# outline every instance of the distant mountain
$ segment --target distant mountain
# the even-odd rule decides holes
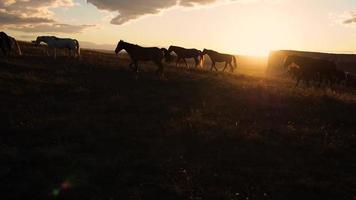
[[[91,42],[84,41],[80,41],[81,48],[97,50],[97,51],[100,50],[108,52],[109,51],[113,52],[115,49],[116,48],[116,44],[99,44]]]
[[[338,68],[349,72],[356,73],[356,54],[336,54],[332,53],[310,52],[302,51],[288,50],[280,50],[276,51],[271,51],[268,59],[268,65],[267,72],[271,74],[276,74],[283,73],[284,69],[283,68],[283,64],[286,57],[290,55],[297,55],[301,56],[327,60],[334,61],[337,65]]]

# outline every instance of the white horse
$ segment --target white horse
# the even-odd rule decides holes
[[[20,56],[22,55],[22,52],[18,43],[16,39],[10,36],[8,36],[10,40],[12,48],[11,46],[11,49],[15,49],[16,51],[17,52],[13,52]]]
[[[60,38],[53,36],[40,36],[33,42],[37,45],[40,45],[41,42],[46,43],[50,48],[54,48],[54,58],[57,58],[56,51],[57,48],[62,49],[67,49],[71,52],[74,52],[74,56],[79,58],[80,56],[80,48],[79,43],[77,40],[68,38]],[[49,55],[48,50],[46,52],[48,56]]]

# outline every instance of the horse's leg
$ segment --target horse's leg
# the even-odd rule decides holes
[[[135,69],[135,78],[138,79],[139,73],[139,68],[138,61],[134,61]]]
[[[225,65],[223,69],[223,71],[224,73],[228,65],[228,62],[225,62]]]
[[[218,70],[216,66],[216,62],[214,62],[214,65],[213,65],[216,71],[218,72]]]
[[[176,67],[179,67],[179,63],[181,59],[181,57],[178,57],[176,63]]]
[[[215,67],[215,62],[213,61],[212,60],[211,68],[210,72],[211,70],[212,72]]]
[[[296,88],[297,88],[301,79],[302,75],[301,75],[297,77],[297,81],[295,87]]]
[[[135,70],[134,66],[133,68],[134,62],[132,60],[130,64],[129,63],[129,68],[133,70]]]
[[[199,61],[197,57],[194,57],[195,63],[196,64],[195,67],[197,70],[199,63]]]
[[[163,79],[164,74],[164,72],[163,74],[164,69],[163,65],[161,61],[155,61],[155,63],[158,67],[158,69],[156,71],[156,75],[159,75],[161,79],[162,77]]]
[[[235,69],[231,62],[229,62],[229,67],[230,65],[231,72],[234,72],[234,68]]]
[[[135,72],[138,74],[140,70],[139,69],[138,61],[135,61]]]
[[[187,68],[189,69],[189,67],[187,63],[185,58],[183,58],[183,60]]]

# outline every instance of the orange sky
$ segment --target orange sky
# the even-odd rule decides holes
[[[88,46],[106,48],[111,48],[121,39],[146,46],[168,46],[172,44],[188,47],[215,49],[222,52],[265,56],[270,50],[279,49],[289,49],[330,52],[344,52],[351,53],[356,52],[356,24],[345,22],[355,16],[352,11],[356,9],[356,2],[351,0],[240,0],[230,1],[192,0],[195,6],[188,6],[184,4],[177,6],[174,1],[166,1],[150,0],[138,7],[129,3],[142,2],[138,0],[119,0],[111,6],[110,1],[59,0],[60,3],[45,7],[48,12],[42,14],[55,21],[49,23],[70,24],[71,26],[58,25],[56,29],[46,31],[48,24],[40,26],[29,24],[9,24],[5,28],[9,33],[21,39],[28,40],[39,35],[53,35],[77,38]],[[66,28],[66,32],[59,32],[60,28]],[[98,46],[86,42],[106,45]],[[9,2],[7,6],[11,6],[11,1],[7,0]],[[118,18],[118,13],[123,13]],[[5,9],[6,5],[2,5]]]

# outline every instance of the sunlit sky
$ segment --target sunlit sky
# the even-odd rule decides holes
[[[167,47],[172,44],[187,47],[214,49],[226,53],[266,56],[270,50],[283,49],[289,49],[313,51],[345,53],[356,53],[356,22],[355,18],[356,0],[237,0],[233,1],[193,0],[195,6],[175,5],[165,4],[157,0],[119,0],[115,1],[103,0],[102,6],[99,0],[88,1],[84,0],[53,0],[53,5],[47,6],[39,5],[39,9],[45,10],[44,16],[54,21],[49,23],[66,24],[76,26],[89,25],[77,30],[60,31],[52,30],[48,24],[40,29],[36,30],[41,24],[33,24],[26,22],[13,22],[8,18],[1,16],[6,14],[18,15],[10,9],[0,12],[0,26],[11,35],[21,40],[30,40],[39,35],[56,35],[62,37],[76,38],[86,46],[97,48],[104,48],[108,49],[115,45],[120,39],[145,46],[154,46]],[[0,11],[4,8],[12,6],[16,0],[1,0]],[[120,6],[123,6],[123,15],[120,22],[110,21],[120,13]],[[145,12],[146,3],[149,8],[159,9],[158,14],[150,11]],[[43,17],[38,14],[32,16],[26,13],[21,15],[21,20],[27,17]],[[126,20],[126,16],[132,20]]]

